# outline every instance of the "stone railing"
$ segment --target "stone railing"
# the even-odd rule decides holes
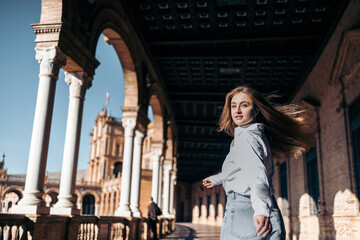
[[[148,226],[148,220],[145,218],[130,218],[103,216],[99,217],[93,216],[69,216],[39,215],[27,215],[27,216],[16,214],[0,214],[0,239],[9,240],[37,239],[62,240],[68,239],[71,240],[119,240],[141,240],[139,239],[147,240]],[[170,233],[174,230],[174,219],[164,218],[159,218],[157,225],[158,227],[158,233],[160,237],[164,236]]]
[[[19,239],[23,240],[32,239],[32,234],[34,226],[33,222],[30,219],[23,215],[4,214],[0,214],[0,239],[9,240],[7,239],[15,240]]]

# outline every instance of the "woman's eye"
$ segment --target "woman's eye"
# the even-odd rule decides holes
[[[231,108],[235,108],[236,106],[237,105],[232,105]]]
[[[248,104],[242,104],[241,107],[248,107]]]

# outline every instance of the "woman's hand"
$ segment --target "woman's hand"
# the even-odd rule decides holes
[[[211,177],[208,177],[202,180],[203,187],[204,186],[207,188],[211,188],[215,186],[211,183],[210,178]]]
[[[256,228],[257,235],[260,236],[265,237],[272,231],[272,227],[268,217],[266,217],[262,215],[256,215],[253,220]]]

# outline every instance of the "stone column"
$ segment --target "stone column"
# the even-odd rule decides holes
[[[224,191],[222,190],[220,190],[219,195],[219,199],[218,214],[217,223],[221,225],[221,224],[223,220],[225,207],[226,207],[226,195]]]
[[[62,168],[58,201],[50,211],[51,214],[62,215],[76,215],[80,214],[80,209],[77,209],[74,200],[76,177],[78,158],[81,126],[82,120],[84,97],[87,89],[91,84],[91,80],[85,72],[65,72],[65,81],[69,86],[69,102],[67,124],[65,139]]]
[[[94,214],[96,217],[98,214],[99,208],[99,204],[96,203],[95,205],[95,209]]]
[[[170,217],[169,205],[170,197],[170,174],[172,167],[172,165],[171,164],[167,164],[165,165],[164,166],[164,192],[163,197],[164,195],[163,204],[163,216],[166,217]]]
[[[153,148],[153,161],[152,180],[152,189],[151,194],[153,198],[154,202],[158,204],[159,198],[158,200],[159,188],[159,177],[160,159],[162,152],[163,151],[159,148]]]
[[[215,207],[217,207],[216,204],[216,197],[214,189],[210,189],[210,194],[211,192],[210,198],[209,215],[208,219],[208,223],[212,224],[210,225],[215,225],[216,221],[215,223]]]
[[[45,207],[45,203],[42,198],[43,194],[44,182],[45,175],[49,141],[56,85],[56,81],[58,78],[58,73],[61,66],[65,65],[66,61],[66,56],[56,47],[36,47],[36,58],[40,64],[39,84],[38,89],[36,106],[29,155],[28,166],[26,176],[25,188],[23,194],[24,196],[19,203],[12,208],[12,213],[35,214],[48,214],[50,209]]]
[[[175,217],[174,206],[174,196],[175,192],[176,178],[176,171],[171,171],[170,189],[170,193],[169,206],[170,213],[172,217]]]
[[[159,208],[163,209],[163,196],[162,191],[163,185],[162,187],[163,183],[163,157],[164,156],[160,157],[159,169],[159,173],[158,188],[158,204]]]
[[[142,146],[144,135],[145,134],[138,130],[135,131],[134,150],[134,155],[132,169],[131,193],[131,203],[130,207],[134,217],[141,217],[141,213],[139,209],[140,184],[141,178],[141,168],[142,150]]]
[[[124,144],[123,165],[122,172],[121,191],[119,207],[116,211],[114,215],[119,216],[128,217],[132,215],[129,205],[130,205],[130,196],[131,172],[133,152],[134,133],[134,129],[136,125],[136,118],[123,118],[122,123],[125,130],[124,139]]]

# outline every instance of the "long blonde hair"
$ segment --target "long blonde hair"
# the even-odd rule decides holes
[[[305,112],[298,106],[293,104],[285,105],[276,105],[270,102],[270,99],[263,97],[259,92],[252,88],[245,86],[241,86],[232,90],[226,95],[225,104],[219,120],[219,127],[218,131],[224,131],[233,137],[236,125],[233,121],[231,115],[231,101],[234,95],[240,92],[247,94],[253,101],[254,107],[258,109],[259,113],[256,118],[255,122],[263,123],[265,126],[265,133],[270,144],[272,155],[277,158],[287,158],[293,156],[297,157],[298,156],[313,144],[313,134],[311,126],[300,115]]]

